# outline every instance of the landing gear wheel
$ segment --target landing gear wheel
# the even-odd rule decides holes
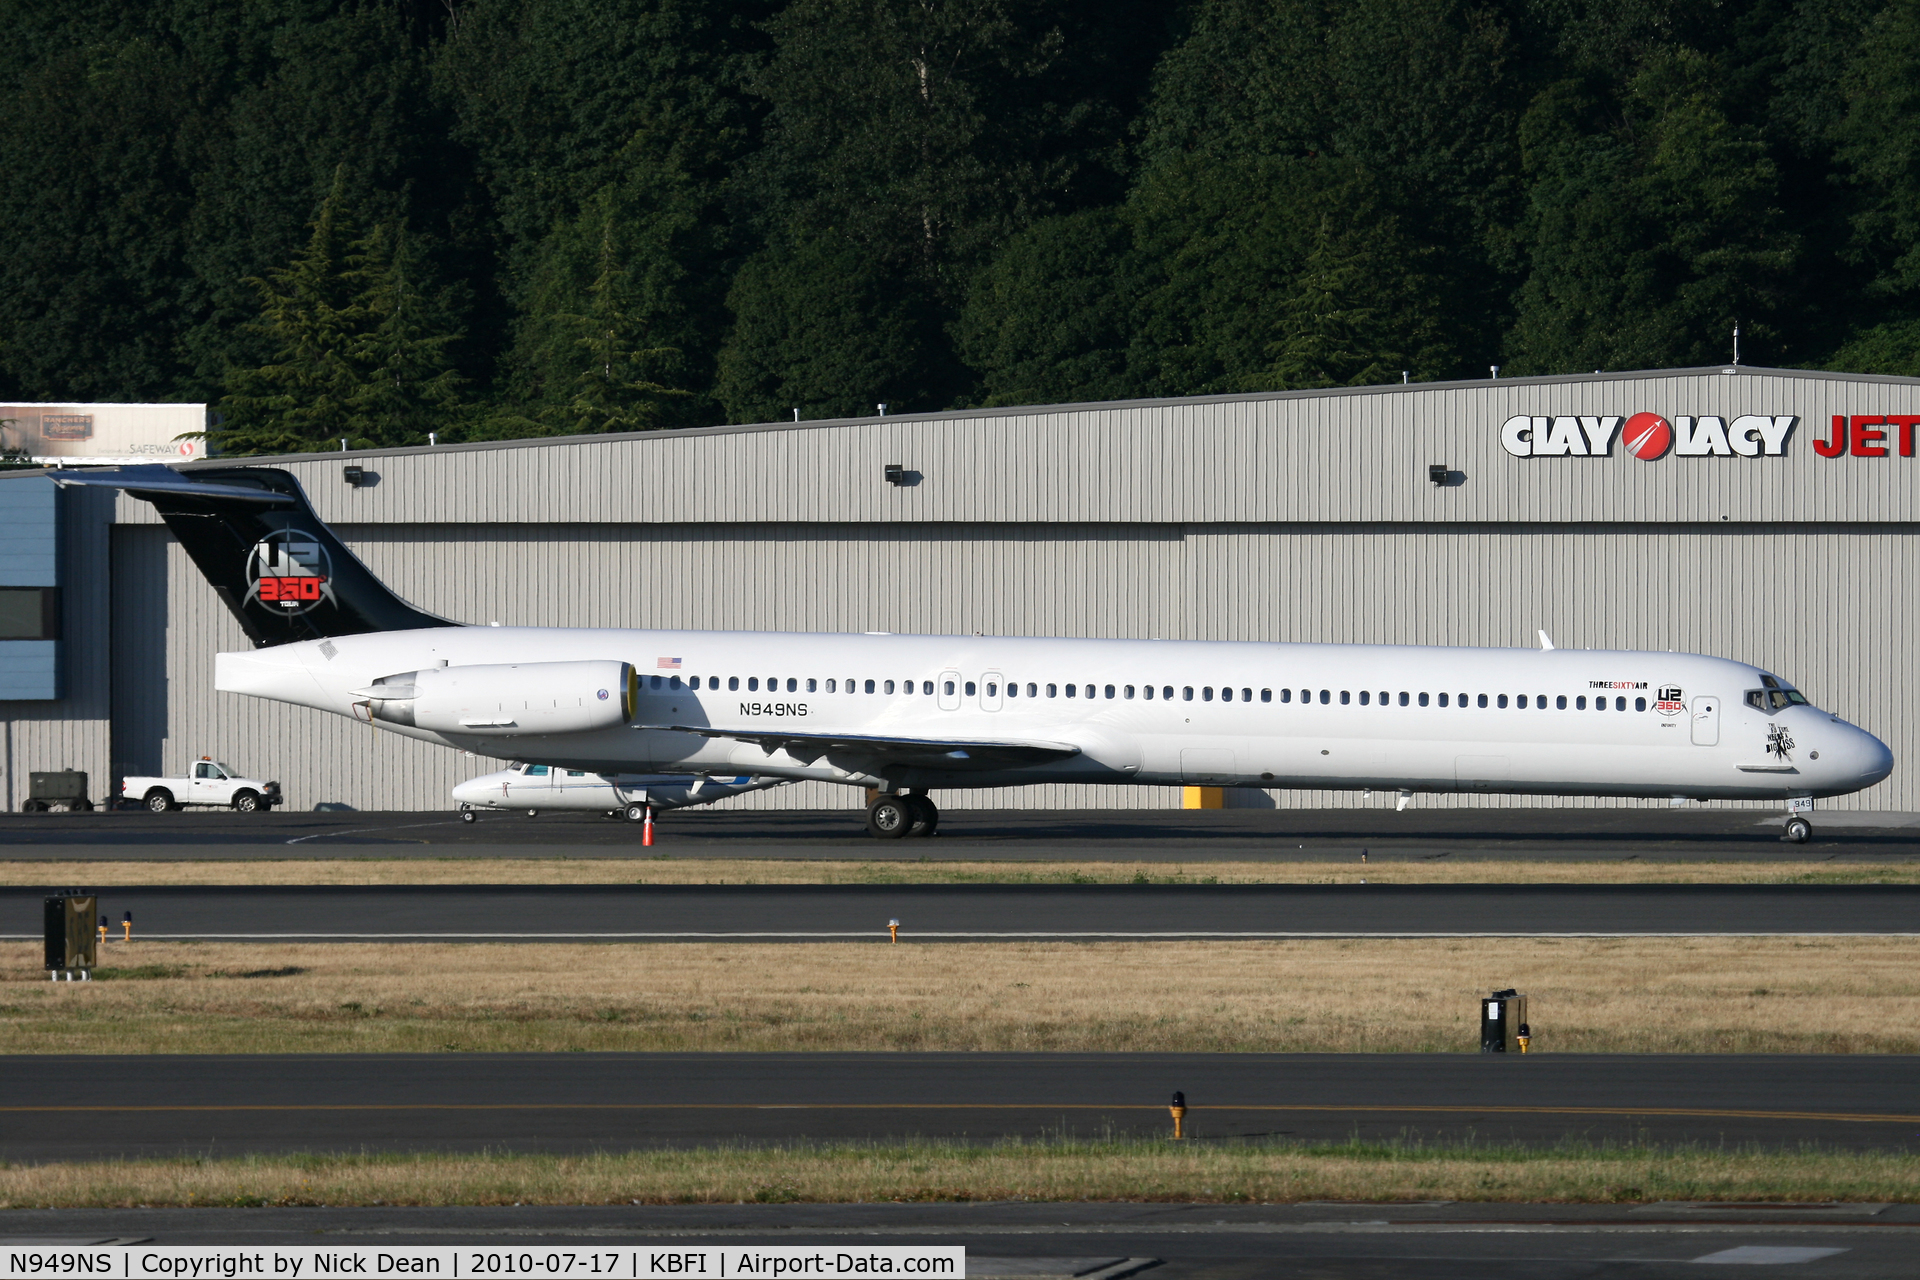
[[[644,822],[647,816],[647,805],[637,803],[628,805],[624,811],[624,816],[628,821],[638,823]]]
[[[467,823],[474,823],[477,819],[476,815],[471,809],[463,809],[460,814],[460,821]]]
[[[526,815],[530,818],[537,818],[539,810],[530,808],[526,811]]]
[[[867,819],[867,827],[872,836],[884,839],[896,839],[907,835],[913,828],[916,818],[910,797],[883,795],[869,805]]]
[[[1791,816],[1785,824],[1785,839],[1789,842],[1797,844],[1805,844],[1810,840],[1813,832],[1812,824],[1802,816]]]
[[[934,803],[925,795],[912,795],[906,798],[913,811],[913,821],[911,829],[908,834],[914,837],[927,837],[935,834],[939,820],[939,811]]]

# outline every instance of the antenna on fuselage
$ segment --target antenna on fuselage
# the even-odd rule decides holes
[[[1555,650],[1555,646],[1543,628],[1537,631],[1541,649],[1547,651]]]

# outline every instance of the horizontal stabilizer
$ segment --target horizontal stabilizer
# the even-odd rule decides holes
[[[207,498],[259,506],[296,506],[299,499],[287,494],[223,483],[213,483],[191,479],[164,465],[143,464],[119,467],[82,470],[54,470],[47,473],[49,478],[62,487],[102,487],[124,490],[140,496],[152,494]]]
[[[692,734],[714,739],[734,740],[754,744],[769,752],[782,751],[807,763],[825,756],[856,757],[863,760],[928,769],[953,770],[990,770],[1048,763],[1082,754],[1078,747],[1063,743],[964,739],[928,739],[846,734],[823,734],[778,730],[724,729],[707,726],[637,725],[635,729]]]

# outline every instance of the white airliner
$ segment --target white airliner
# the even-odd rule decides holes
[[[1524,650],[1365,645],[675,631],[458,625],[411,608],[382,585],[315,516],[291,474],[259,467],[177,472],[159,465],[52,473],[61,484],[116,486],[153,503],[259,648],[216,656],[216,688],[379,722],[409,736],[481,754],[605,773],[642,772],[818,780],[877,790],[867,824],[881,838],[930,832],[939,818],[927,791],[1054,782],[1385,790],[1451,792],[1776,801],[1788,808],[1787,838],[1809,839],[1811,799],[1852,793],[1888,777],[1894,757],[1875,736],[1815,707],[1787,681],[1749,663],[1691,654],[1557,649]]]

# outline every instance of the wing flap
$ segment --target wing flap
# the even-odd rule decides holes
[[[920,768],[951,770],[990,770],[1052,762],[1081,755],[1081,748],[1065,743],[952,738],[931,739],[849,734],[810,733],[783,729],[729,729],[706,726],[668,725],[635,725],[636,730],[681,733],[754,744],[769,752],[782,751],[807,763],[825,756],[848,756]]]

